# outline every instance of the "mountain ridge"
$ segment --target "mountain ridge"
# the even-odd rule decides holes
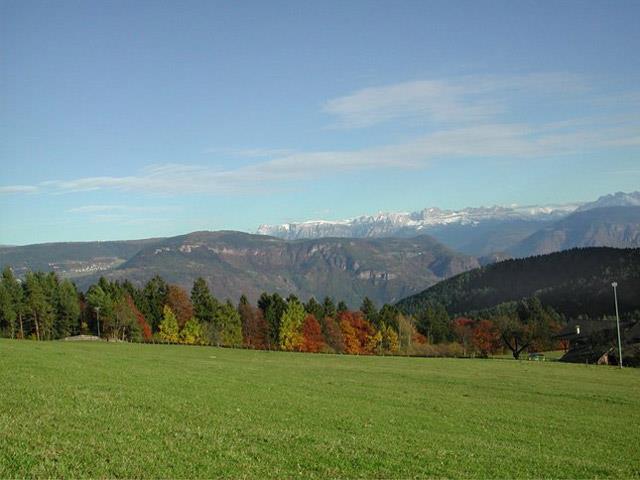
[[[506,302],[515,302],[527,297],[537,296],[545,305],[549,305],[568,317],[586,314],[593,318],[614,314],[612,281],[618,282],[618,296],[621,314],[627,314],[640,309],[640,248],[622,249],[606,247],[584,247],[519,259],[510,259],[468,271],[445,280],[415,295],[403,299],[396,304],[405,313],[416,313],[431,303],[442,304],[451,315],[462,314],[491,308]]]
[[[82,289],[102,276],[112,279],[128,279],[140,285],[158,273],[168,281],[189,289],[198,276],[205,278],[216,296],[236,300],[243,293],[254,301],[263,291],[276,292],[286,295],[293,293],[303,298],[331,296],[357,306],[364,296],[369,296],[380,304],[397,300],[449,276],[480,265],[475,258],[457,253],[427,235],[410,238],[382,238],[360,239],[330,238],[288,241],[274,237],[231,231],[200,231],[174,237],[142,241],[142,246],[128,258],[108,268],[93,267],[71,276]],[[10,265],[11,256],[0,250],[0,265]],[[17,247],[22,250],[22,258],[28,257],[31,249],[37,246]],[[67,274],[62,269],[40,268]],[[13,259],[20,258],[14,251]],[[58,245],[59,250],[64,250],[64,246]]]

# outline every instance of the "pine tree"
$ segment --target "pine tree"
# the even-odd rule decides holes
[[[315,317],[318,318],[322,318],[327,317],[336,318],[337,313],[335,304],[331,298],[327,296],[328,297],[325,297],[322,305],[323,309],[322,317]]]
[[[158,325],[163,319],[164,311],[164,307],[167,302],[168,289],[168,285],[158,274],[147,282],[142,292],[142,312],[154,331],[158,330]]]
[[[75,286],[70,280],[66,279],[61,282],[58,288],[57,301],[57,318],[55,326],[55,333],[58,338],[69,336],[77,327],[80,314],[80,307],[78,299],[78,293]]]
[[[48,300],[42,285],[43,276],[31,272],[27,273],[25,282],[27,311],[33,327],[33,332],[37,340],[51,339],[52,335],[53,320],[54,318],[53,309]]]
[[[360,310],[363,314],[366,320],[373,325],[378,325],[378,312],[376,307],[373,301],[368,297],[364,297]]]
[[[194,317],[200,322],[207,324],[213,323],[215,312],[218,306],[217,302],[211,294],[208,286],[205,280],[200,276],[194,283],[191,292],[191,300]]]
[[[280,344],[280,325],[283,314],[287,307],[286,303],[278,293],[271,295],[263,293],[258,302],[258,307],[262,310],[264,318],[269,328],[268,342],[270,347],[273,346],[277,348]]]
[[[2,283],[4,286],[8,296],[8,298],[12,305],[12,309],[16,317],[16,323],[14,331],[14,336],[20,338],[24,338],[24,317],[26,305],[25,304],[24,291],[23,287],[13,274],[11,268],[7,266],[4,269],[2,273]],[[11,317],[11,313],[7,314]]]
[[[216,329],[219,332],[218,337],[222,345],[236,347],[241,346],[243,342],[242,329],[242,324],[240,316],[236,308],[232,305],[230,301],[228,301],[217,309],[214,321]]]
[[[17,314],[15,306],[13,303],[11,295],[8,288],[5,286],[4,282],[0,282],[0,334],[14,339],[16,332],[17,318]]]
[[[341,300],[338,304],[337,309],[337,315],[348,311],[348,307],[345,302]]]

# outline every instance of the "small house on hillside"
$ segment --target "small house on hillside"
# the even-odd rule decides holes
[[[560,361],[575,363],[584,363],[606,365],[618,365],[617,327],[615,321],[607,320],[581,320],[571,322],[555,337],[567,342],[568,349]],[[626,365],[634,365],[640,362],[640,321],[621,322],[621,333],[623,348],[623,360]]]

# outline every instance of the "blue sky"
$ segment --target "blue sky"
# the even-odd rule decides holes
[[[431,206],[447,208],[501,204],[547,204],[592,200],[602,194],[640,189],[640,1],[545,2],[325,1],[318,2],[126,1],[19,1],[0,2],[0,244],[21,244],[51,241],[124,239],[174,235],[202,229],[235,229],[254,232],[259,224],[322,218],[339,219],[380,211],[409,211]]]

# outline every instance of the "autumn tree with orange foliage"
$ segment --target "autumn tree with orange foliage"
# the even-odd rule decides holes
[[[189,296],[185,290],[176,285],[169,285],[167,294],[166,303],[174,313],[177,319],[179,327],[181,328],[194,316],[193,307]]]
[[[374,348],[372,341],[377,332],[369,322],[364,317],[361,311],[356,312],[346,311],[339,314],[341,331],[344,339],[345,349],[345,353],[354,354],[367,354],[374,353],[371,348]]]
[[[480,354],[482,356],[486,357],[497,352],[501,347],[501,339],[499,330],[491,320],[479,320],[476,324],[473,330],[472,339],[472,343],[475,348]]]
[[[458,317],[451,321],[452,330],[458,341],[462,344],[463,348],[463,355],[467,355],[469,349],[472,345],[473,330],[474,322],[472,319],[464,317]]]
[[[268,326],[261,309],[253,307],[249,302],[246,296],[242,294],[238,306],[238,312],[241,318],[243,341],[244,345],[249,348],[260,349],[266,349],[268,344]]]
[[[305,319],[302,328],[302,333],[303,339],[299,350],[306,352],[311,352],[316,353],[324,350],[325,344],[320,324],[314,315],[308,314]]]
[[[340,325],[336,319],[330,316],[326,316],[323,320],[322,324],[324,336],[327,346],[336,353],[345,353],[345,344],[344,339]]]

